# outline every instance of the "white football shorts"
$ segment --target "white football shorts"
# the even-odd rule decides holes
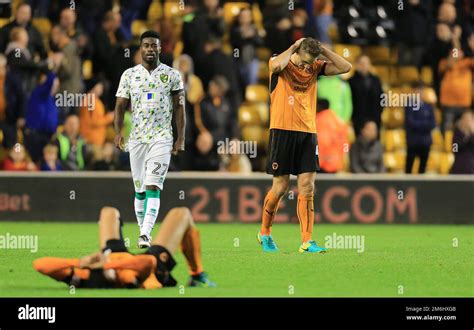
[[[146,192],[146,185],[155,185],[161,190],[163,189],[163,185],[169,166],[173,144],[169,142],[155,142],[150,144],[138,143],[129,144],[130,161],[131,169],[135,190],[135,192]]]

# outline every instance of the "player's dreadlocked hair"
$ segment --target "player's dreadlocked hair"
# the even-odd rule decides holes
[[[315,39],[311,38],[306,38],[301,42],[300,49],[303,51],[310,54],[312,56],[317,57],[321,52],[322,51],[321,42]]]
[[[143,32],[141,36],[140,37],[140,43],[146,38],[153,38],[160,39],[160,34],[157,32],[152,30],[148,30],[144,32]]]

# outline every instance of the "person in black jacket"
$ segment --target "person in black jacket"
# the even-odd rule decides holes
[[[433,107],[432,105],[421,101],[419,108],[412,106],[405,106],[405,126],[406,134],[407,154],[405,171],[407,174],[411,173],[415,157],[419,157],[420,163],[418,173],[425,173],[426,166],[432,142],[431,132],[436,126]],[[423,96],[423,87],[420,83],[416,88],[416,92]]]
[[[22,27],[27,31],[29,40],[28,45],[28,49],[32,56],[39,55],[41,59],[45,59],[47,55],[40,32],[31,24],[31,6],[27,3],[21,3],[18,7],[15,14],[15,19],[11,22],[7,24],[0,29],[0,52],[4,53],[10,40],[10,33],[13,28],[18,27]]]
[[[460,117],[456,123],[453,139],[453,149],[455,160],[449,174],[474,174],[474,117],[472,111],[465,111]]]
[[[235,56],[236,62],[239,66],[241,82],[243,89],[248,85],[258,83],[258,77],[259,61],[257,55],[256,48],[263,44],[263,40],[253,20],[252,11],[248,8],[243,8],[237,17],[232,28],[230,37],[234,52],[238,51],[238,56]]]
[[[421,68],[426,46],[429,41],[428,37],[431,33],[431,25],[432,21],[431,12],[431,1],[413,0],[409,0],[406,4],[404,10],[398,10],[397,12],[398,16],[396,20],[396,38],[398,42],[398,59],[399,65],[413,65]]]
[[[218,147],[219,143],[224,143],[227,137],[229,141],[239,136],[237,118],[236,114],[232,110],[228,101],[225,95],[229,85],[224,76],[216,76],[210,81],[208,95],[202,100],[195,116],[195,125],[193,137],[195,144],[190,151],[196,157],[193,157],[193,166],[192,170],[209,171],[215,171],[220,169],[221,165],[221,158],[218,152]]]
[[[24,116],[26,104],[26,99],[23,92],[21,78],[14,72],[9,69],[6,64],[6,60],[4,56],[0,54],[0,81],[3,85],[2,87],[4,99],[5,113],[5,117],[3,121],[0,121],[0,130],[3,131],[3,146],[8,149],[12,148],[17,141],[17,128],[21,128],[25,125],[25,120]]]
[[[368,121],[363,124],[361,133],[353,144],[350,149],[350,167],[352,173],[381,173],[385,172],[385,169],[383,161],[383,148],[380,142],[377,138],[378,133],[376,124],[372,121]]]
[[[200,64],[196,66],[196,74],[201,78],[204,88],[207,89],[210,81],[214,76],[221,75],[225,77],[229,85],[229,89],[226,95],[233,110],[239,107],[241,100],[241,91],[238,76],[238,70],[235,64],[233,57],[224,53],[222,50],[222,43],[221,39],[215,36],[211,35],[205,43],[204,52],[200,57],[198,62]]]
[[[348,80],[351,88],[353,104],[352,120],[356,136],[360,134],[363,124],[367,121],[373,121],[377,124],[377,129],[380,130],[382,108],[380,100],[380,97],[383,92],[380,79],[369,71],[371,64],[370,57],[363,55],[356,60],[356,71],[353,77]]]

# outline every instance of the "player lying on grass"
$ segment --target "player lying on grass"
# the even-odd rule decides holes
[[[158,232],[146,252],[136,255],[129,253],[124,242],[121,229],[122,225],[119,211],[112,207],[103,207],[100,212],[99,227],[99,237],[100,251],[81,258],[67,258],[45,257],[37,259],[33,262],[33,266],[37,271],[54,279],[79,288],[135,288],[156,289],[169,286],[175,286],[178,282],[170,275],[176,263],[172,255],[180,246],[188,264],[190,275],[188,285],[193,286],[216,287],[215,283],[211,282],[202,268],[200,239],[199,232],[195,226],[191,213],[187,208],[181,207],[170,210],[162,223]]]
[[[304,38],[297,41],[285,51],[269,60],[270,76],[270,153],[268,158],[267,173],[273,175],[273,184],[264,201],[262,216],[262,225],[257,237],[264,251],[271,252],[277,251],[277,247],[271,235],[271,228],[279,203],[288,190],[290,174],[297,175],[298,196],[297,207],[297,214],[300,224],[302,243],[299,248],[299,252],[326,252],[325,248],[319,246],[312,238],[312,234],[314,219],[314,199],[316,172],[319,168],[318,157],[318,146],[316,130],[317,75],[335,75],[347,72],[351,69],[351,64],[343,58],[325,47],[318,41],[312,38]],[[329,60],[319,59],[320,54]]]

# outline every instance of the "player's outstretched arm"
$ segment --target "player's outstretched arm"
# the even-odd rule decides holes
[[[183,89],[178,92],[173,94],[172,98],[173,102],[173,110],[175,113],[176,122],[177,130],[177,139],[174,145],[172,153],[176,154],[180,151],[184,151],[185,145],[185,133],[186,125],[185,102],[185,93]]]
[[[290,60],[292,54],[296,52],[304,38],[302,38],[298,40],[285,51],[274,58],[270,63],[270,68],[271,72],[276,73],[282,71],[288,64]]]
[[[124,115],[127,108],[128,107],[129,99],[120,97],[117,97],[116,101],[114,121],[115,134],[116,134],[114,141],[116,147],[122,150],[123,148],[123,139],[122,132],[124,121]]]
[[[346,60],[342,57],[329,49],[323,46],[322,45],[322,50],[321,54],[331,61],[331,63],[327,63],[324,74],[328,76],[332,75],[336,75],[346,73],[350,71],[352,67],[351,63]]]

